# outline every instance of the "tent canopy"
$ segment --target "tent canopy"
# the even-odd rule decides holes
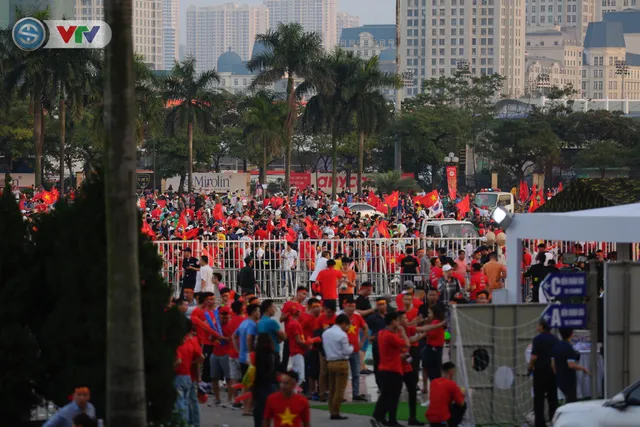
[[[522,239],[541,239],[558,241],[631,243],[640,242],[640,203],[572,212],[558,213],[548,213],[516,214],[509,228],[506,232],[507,240],[507,301],[511,303],[517,303],[521,297],[520,286],[522,255]]]

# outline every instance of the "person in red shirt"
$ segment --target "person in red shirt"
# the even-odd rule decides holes
[[[403,358],[403,381],[407,389],[408,394],[409,416],[408,425],[413,426],[422,426],[425,424],[417,420],[417,389],[420,359],[419,358],[418,343],[420,339],[424,338],[425,333],[419,331],[419,328],[411,324],[410,317],[417,320],[417,310],[412,308],[410,316],[408,312],[398,312],[400,315],[400,324],[404,329],[408,338],[410,343],[409,352],[409,358]],[[412,297],[408,293],[405,297],[405,305],[411,307],[409,298]]]
[[[436,379],[431,382],[430,389],[431,401],[425,415],[431,426],[442,426],[455,427],[459,426],[466,410],[466,405],[464,396],[461,390],[453,380],[455,376],[455,365],[451,362],[447,362],[442,367],[444,376]]]
[[[223,326],[223,334],[228,337],[233,337],[236,331],[240,325],[245,319],[243,302],[238,300],[231,303],[232,316],[229,322]],[[240,383],[242,380],[242,371],[239,359],[239,353],[232,341],[229,345],[228,353],[229,361],[229,370],[230,384],[228,384],[230,389],[232,384]],[[233,408],[241,408],[243,404],[237,403],[233,403]]]
[[[439,280],[443,277],[442,264],[440,258],[436,257],[431,259],[430,279],[431,287],[438,288],[438,284]]]
[[[305,381],[305,370],[304,355],[307,349],[306,337],[305,337],[302,326],[299,321],[302,305],[291,305],[288,309],[288,318],[285,324],[285,332],[287,336],[287,345],[289,348],[289,355],[291,370],[298,374],[300,385]]]
[[[335,269],[336,261],[329,258],[327,262],[327,268],[319,272],[319,273],[316,279],[316,285],[320,292],[324,301],[337,301],[338,296],[337,287],[338,280],[342,278],[342,272]]]
[[[191,320],[197,332],[199,342],[202,347],[203,354],[205,359],[203,363],[202,381],[207,383],[211,382],[210,358],[213,351],[213,345],[217,340],[224,339],[220,333],[214,329],[216,323],[214,310],[215,304],[215,297],[213,293],[209,292],[204,292],[199,294],[198,299],[199,305],[193,311],[191,315]]]
[[[427,335],[426,346],[423,350],[422,358],[423,368],[425,370],[430,381],[440,377],[441,373],[443,349],[445,342],[445,332],[444,328],[445,322],[445,311],[441,305],[437,304],[430,307],[427,321],[429,328]],[[424,396],[427,402],[429,397]]]
[[[315,322],[314,336],[321,336],[325,330],[334,325],[336,318],[336,304],[335,300],[331,301],[324,300],[323,304],[324,308],[324,313],[317,318]],[[328,397],[328,364],[320,345],[318,345],[320,353],[319,358],[320,362],[319,377],[319,401],[326,401]]]
[[[299,311],[304,312],[305,308],[302,304],[307,297],[309,289],[303,286],[297,286],[296,293],[293,299],[285,302],[282,308],[282,313],[280,317],[280,322],[284,323],[284,330],[286,331],[287,322],[291,314],[293,306]],[[286,371],[288,365],[290,353],[289,354],[290,348],[286,339],[283,343],[283,352],[280,367],[280,371]]]
[[[363,342],[369,337],[369,328],[361,315],[356,312],[356,305],[353,295],[342,295],[343,310],[350,320],[350,325],[347,334],[349,342],[353,347],[353,352],[349,358],[349,363],[352,376],[352,391],[353,401],[367,401],[366,395],[360,394],[360,356],[359,352]],[[364,333],[361,335],[361,329]]]
[[[373,415],[373,424],[379,427],[383,426],[400,427],[397,421],[397,409],[402,388],[403,378],[403,371],[402,358],[406,353],[410,343],[405,331],[400,324],[401,313],[395,312],[385,314],[386,328],[378,332],[377,337],[379,354],[378,377],[380,385],[380,394],[376,403]],[[388,421],[384,419],[388,413]]]
[[[282,427],[286,426],[295,427],[310,427],[310,408],[308,400],[302,395],[294,393],[296,385],[299,381],[298,374],[292,370],[280,376],[280,391],[269,395],[266,401],[265,409],[262,427],[271,427],[272,423],[274,427]]]
[[[223,339],[219,339],[215,342],[210,360],[211,366],[211,382],[217,405],[221,403],[219,381],[224,380],[231,384],[229,361],[229,351],[233,346],[230,342],[230,336],[224,331],[229,331],[228,323],[230,318],[231,310],[228,306],[222,306],[217,309],[220,322],[220,329],[223,333]],[[228,401],[233,403],[233,396],[234,390],[232,387],[228,387]]]
[[[176,376],[175,381],[177,396],[175,407],[176,411],[188,425],[199,424],[199,411],[197,403],[197,395],[193,384],[192,373],[193,365],[199,363],[204,359],[202,351],[199,345],[194,344],[192,335],[190,330],[185,336],[181,345],[177,348],[176,353],[175,370]],[[192,401],[195,395],[196,401],[195,407]]]
[[[482,266],[479,264],[472,264],[472,272],[470,280],[470,301],[476,301],[478,292],[485,290],[488,284],[488,280],[486,276],[482,270]]]
[[[306,375],[307,379],[307,395],[311,398],[315,400],[319,399],[317,391],[317,384],[320,372],[320,356],[318,348],[312,347],[307,350],[305,359],[307,371]],[[301,314],[299,321],[301,322],[305,338],[309,338],[314,336],[315,326],[316,321],[320,315],[322,307],[320,301],[314,298],[310,298],[307,303],[307,308],[306,312]]]
[[[397,310],[406,311],[406,307],[403,304],[403,299],[405,294],[410,294],[412,297],[412,303],[415,308],[419,308],[422,303],[418,298],[415,298],[415,283],[412,281],[406,281],[403,285],[403,292],[402,292],[396,296],[396,304]]]

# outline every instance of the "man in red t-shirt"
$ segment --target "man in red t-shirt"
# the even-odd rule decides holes
[[[415,308],[419,308],[422,303],[418,298],[415,298],[415,283],[412,281],[406,281],[403,285],[403,291],[396,296],[396,304],[397,310],[405,311],[406,309],[403,303],[403,299],[405,294],[410,294],[412,297],[412,303]]]
[[[431,426],[442,426],[455,427],[460,425],[466,408],[465,399],[461,390],[453,380],[455,376],[455,365],[451,362],[445,362],[442,367],[443,376],[432,380],[430,384],[430,403],[425,415]]]
[[[352,391],[353,401],[367,401],[366,396],[360,394],[360,354],[359,354],[362,344],[368,338],[369,332],[368,327],[362,316],[356,312],[356,306],[354,296],[343,294],[341,298],[344,313],[350,318],[350,325],[347,334],[349,342],[353,347],[353,353],[349,356],[349,361],[352,378]],[[364,332],[361,337],[361,329]]]
[[[305,364],[308,369],[307,372],[307,392],[309,396],[318,398],[317,387],[317,382],[319,378],[320,370],[320,354],[318,349],[314,346],[307,350],[305,357]],[[322,308],[320,301],[315,298],[310,298],[307,302],[307,310],[300,315],[299,322],[301,323],[304,335],[306,339],[313,337],[316,329],[315,324],[320,315]]]
[[[431,259],[430,279],[431,287],[438,289],[438,281],[443,277],[442,264],[440,258],[436,257]]]
[[[287,344],[289,348],[289,357],[291,370],[297,373],[299,378],[299,384],[302,384],[305,380],[305,370],[304,355],[307,349],[306,338],[304,334],[302,326],[299,321],[301,313],[300,305],[290,305],[288,309],[288,318],[285,324],[285,332],[287,336]]]
[[[479,264],[472,264],[472,272],[470,280],[470,301],[476,301],[478,292],[485,290],[488,284],[488,280],[486,276],[482,270],[482,266]]]
[[[230,338],[224,331],[229,329],[228,325],[231,313],[231,309],[227,306],[222,306],[217,309],[218,316],[217,317],[220,321],[219,329],[223,331],[224,340],[218,340],[214,345],[210,361],[211,365],[211,381],[212,387],[216,400],[216,404],[221,404],[219,381],[224,380],[230,383],[229,356],[230,349],[232,346]],[[233,397],[234,389],[228,386],[228,399],[230,403],[233,402]]]
[[[302,395],[293,392],[299,380],[297,373],[290,371],[280,376],[280,391],[272,394],[268,396],[265,407],[263,427],[270,427],[273,420],[273,427],[279,427],[289,426],[292,427],[310,427],[310,408],[308,400]]]
[[[308,288],[301,286],[297,286],[296,293],[293,299],[285,302],[282,308],[282,313],[280,317],[280,322],[284,323],[284,329],[286,333],[287,322],[290,317],[293,306],[299,311],[304,312],[306,307],[302,304],[308,295]],[[289,351],[290,347],[288,344],[288,338],[283,343],[283,351],[280,369],[283,372],[287,370],[290,355]]]
[[[231,305],[232,315],[231,319],[223,326],[223,332],[226,337],[233,337],[240,325],[245,319],[243,302],[238,300],[233,302]],[[242,380],[242,371],[239,359],[239,349],[235,347],[233,340],[228,344],[229,372],[230,384],[227,385],[231,389],[232,384],[240,383]],[[243,404],[237,403],[233,403],[233,408],[241,408]]]
[[[410,345],[409,340],[403,327],[399,326],[402,313],[394,312],[385,314],[386,328],[378,332],[377,338],[379,353],[378,378],[380,385],[380,393],[374,409],[373,418],[377,425],[397,426],[397,410],[403,382],[403,368],[402,359]],[[388,421],[384,419],[387,413],[389,417]]]
[[[192,377],[192,367],[194,363],[199,363],[204,359],[202,351],[198,345],[194,345],[191,332],[185,335],[182,345],[177,348],[176,352],[175,371],[176,375],[175,382],[177,394],[176,405],[176,410],[184,421],[189,424],[194,424],[199,422],[199,413],[196,415],[189,400],[194,391],[194,387]]]
[[[338,280],[342,278],[342,272],[335,269],[336,261],[331,259],[327,261],[327,268],[319,272],[319,273],[316,279],[316,286],[319,290],[324,301],[332,300],[336,302],[338,297],[337,288]]]

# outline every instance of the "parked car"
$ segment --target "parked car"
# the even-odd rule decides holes
[[[608,400],[596,400],[579,402],[563,405],[556,412],[553,419],[553,427],[636,427],[640,426],[640,380]]]
[[[379,215],[383,216],[382,212],[377,211],[376,208],[371,205],[364,203],[353,203],[348,205],[349,210],[353,212],[359,212],[362,217],[369,217],[375,215]]]

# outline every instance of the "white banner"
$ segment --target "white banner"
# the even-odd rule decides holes
[[[199,193],[203,191],[207,193],[225,193],[243,190],[248,193],[250,189],[250,173],[211,173],[194,173],[192,177],[192,187],[195,192]],[[166,190],[171,186],[173,191],[178,191],[181,177],[177,176],[166,180]],[[184,190],[186,191],[188,186],[185,181]]]

